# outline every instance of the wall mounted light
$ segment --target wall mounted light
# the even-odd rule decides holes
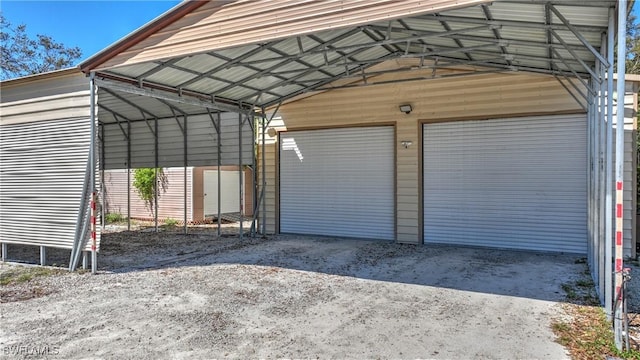
[[[412,110],[412,106],[409,104],[404,104],[399,106],[400,111],[404,112],[406,114],[410,114]]]
[[[403,140],[400,142],[402,146],[406,149],[413,144],[412,141],[408,140]]]

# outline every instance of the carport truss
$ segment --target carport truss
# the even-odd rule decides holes
[[[624,1],[485,1],[481,0],[420,2],[412,0],[397,2],[385,0],[379,2],[353,1],[339,8],[330,2],[295,2],[277,1],[252,4],[252,11],[243,10],[243,2],[184,2],[131,35],[84,62],[80,67],[102,91],[98,100],[100,128],[117,125],[129,140],[128,125],[136,121],[150,121],[173,116],[179,124],[195,114],[209,114],[216,125],[216,113],[233,112],[248,120],[264,147],[266,130],[281,105],[319,92],[348,87],[376,86],[390,81],[378,81],[378,76],[391,72],[403,74],[398,81],[411,81],[499,72],[530,72],[553,76],[589,115],[589,192],[588,197],[589,261],[608,314],[611,314],[612,294],[611,260],[614,229],[613,218],[613,80],[614,38],[617,22],[618,36],[624,39],[626,17],[631,5]],[[265,233],[266,207],[262,192],[257,193],[254,214],[262,216],[261,231]],[[618,94],[624,93],[624,62],[618,69]],[[621,130],[616,141],[617,160],[623,156]],[[262,150],[261,191],[265,188],[265,158]],[[616,179],[621,188],[622,166],[621,160],[615,167]],[[216,23],[237,25],[233,30],[217,30]],[[618,105],[618,127],[624,111],[621,101]],[[414,71],[431,68],[430,77]],[[618,48],[619,57],[624,58],[624,44]],[[184,165],[192,164],[185,150]],[[189,141],[183,129],[185,147]],[[141,103],[139,94],[148,99]]]

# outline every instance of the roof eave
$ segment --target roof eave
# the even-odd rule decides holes
[[[20,77],[0,81],[0,87],[14,86],[29,82],[42,80],[73,75],[80,74],[81,72],[78,66],[74,67],[68,68],[63,69],[55,70],[42,73],[33,74]]]
[[[206,1],[194,0],[185,0],[128,35],[92,56],[78,65],[82,72],[87,73],[98,67],[118,54],[130,48],[155,33],[159,30],[167,26],[191,12],[207,3]]]

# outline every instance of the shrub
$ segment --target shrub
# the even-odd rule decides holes
[[[118,223],[123,222],[125,221],[125,217],[118,213],[108,213],[106,214],[105,215],[105,222],[108,223]]]
[[[167,218],[164,222],[166,226],[173,227],[178,225],[178,220],[171,218]]]
[[[167,179],[162,168],[139,168],[134,170],[134,178],[133,185],[141,199],[144,201],[148,210],[153,212],[156,191],[159,198],[161,191],[166,191],[167,183]]]

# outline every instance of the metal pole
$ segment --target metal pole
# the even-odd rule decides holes
[[[102,134],[101,139],[101,160],[99,164],[99,172],[100,180],[101,188],[100,186],[101,202],[101,206],[100,210],[101,218],[101,228],[103,232],[105,228],[105,197],[106,187],[104,181],[105,145],[104,126],[100,124],[100,133]]]
[[[625,79],[626,39],[626,20],[627,0],[619,0],[618,5],[618,23],[617,34],[618,50],[617,63],[617,108],[615,162],[616,188],[616,216],[615,265],[615,280],[616,298],[621,295],[620,291],[622,287],[623,253],[623,200],[624,178],[624,113]],[[618,350],[622,350],[622,301],[618,301],[618,305],[615,310],[616,314],[614,322],[614,332],[616,345]]]
[[[600,125],[599,138],[600,150],[599,157],[599,192],[598,196],[599,208],[599,225],[598,232],[600,240],[600,244],[598,254],[599,254],[597,263],[599,271],[598,283],[598,290],[600,299],[603,303],[605,299],[605,293],[603,290],[606,275],[605,264],[605,248],[606,244],[605,225],[605,216],[606,218],[605,207],[606,202],[605,193],[605,184],[606,178],[605,169],[606,133],[606,65],[601,63],[598,70],[600,76],[599,97],[599,112],[598,121]],[[607,39],[606,34],[602,34],[601,39],[601,56],[607,57],[606,50]]]
[[[154,166],[155,164],[154,171],[154,214],[155,232],[158,233],[158,167],[159,163],[158,152],[158,122],[157,117],[154,121],[155,128],[154,132],[154,136],[155,140],[154,143],[155,161]]]
[[[592,119],[593,115],[593,107],[588,97],[587,98],[587,164],[588,168],[587,173],[587,235],[589,240],[587,244],[588,246],[587,256],[589,264],[593,266],[594,260],[595,262],[593,249],[595,244],[595,238],[593,234],[593,123]]]
[[[255,238],[256,232],[256,224],[255,217],[257,202],[257,173],[256,169],[257,165],[256,152],[256,143],[255,139],[257,126],[256,127],[255,117],[251,114],[250,120],[253,125],[252,128],[253,129],[252,134],[252,177],[251,175],[252,181],[252,218],[253,218],[251,236]]]
[[[97,271],[97,249],[95,235],[95,171],[96,173],[95,164],[96,160],[95,151],[95,136],[96,108],[96,96],[95,73],[91,71],[90,78],[90,117],[91,121],[90,128],[90,150],[89,154],[90,160],[90,179],[89,183],[91,187],[92,201],[90,222],[91,220],[92,242],[91,247],[92,263],[91,261],[92,269],[91,271],[94,275]]]
[[[183,149],[184,155],[184,176],[183,180],[184,194],[184,231],[185,235],[188,234],[187,219],[187,165],[188,161],[187,142],[187,117],[185,114],[184,118],[183,141],[184,151]],[[192,186],[193,188],[193,183]]]
[[[240,212],[239,221],[239,239],[242,240],[243,238],[243,164],[242,147],[243,137],[242,135],[243,117],[241,113],[238,113],[238,123],[239,145],[239,171],[239,208]]]
[[[127,181],[127,230],[130,231],[131,229],[131,198],[130,194],[131,188],[131,178],[130,180],[131,174],[131,143],[130,139],[131,135],[131,123],[127,121]]]
[[[221,235],[221,195],[222,197],[221,190],[221,133],[222,129],[221,124],[221,116],[219,111],[217,114],[218,122],[217,145],[217,236],[220,237]]]
[[[46,264],[46,247],[44,246],[40,246],[40,264],[41,266],[45,266]]]
[[[609,9],[607,41],[607,53],[609,65],[607,69],[607,116],[606,137],[605,174],[606,178],[605,183],[605,268],[605,312],[608,320],[612,321],[613,296],[612,291],[612,278],[613,274],[612,270],[613,226],[612,222],[613,218],[613,198],[612,194],[613,156],[613,78],[614,56],[614,37],[615,27],[614,23],[615,13],[613,9]]]
[[[262,133],[261,135],[262,139],[262,147],[261,156],[262,166],[261,173],[262,177],[261,186],[261,192],[264,194],[266,191],[266,184],[267,186],[266,177],[266,158],[265,153],[266,147],[265,145],[266,141],[265,137],[266,129],[266,117],[265,108],[263,105],[262,109],[262,127],[261,125]],[[266,196],[262,195],[262,219],[261,230],[263,237],[266,236]]]

